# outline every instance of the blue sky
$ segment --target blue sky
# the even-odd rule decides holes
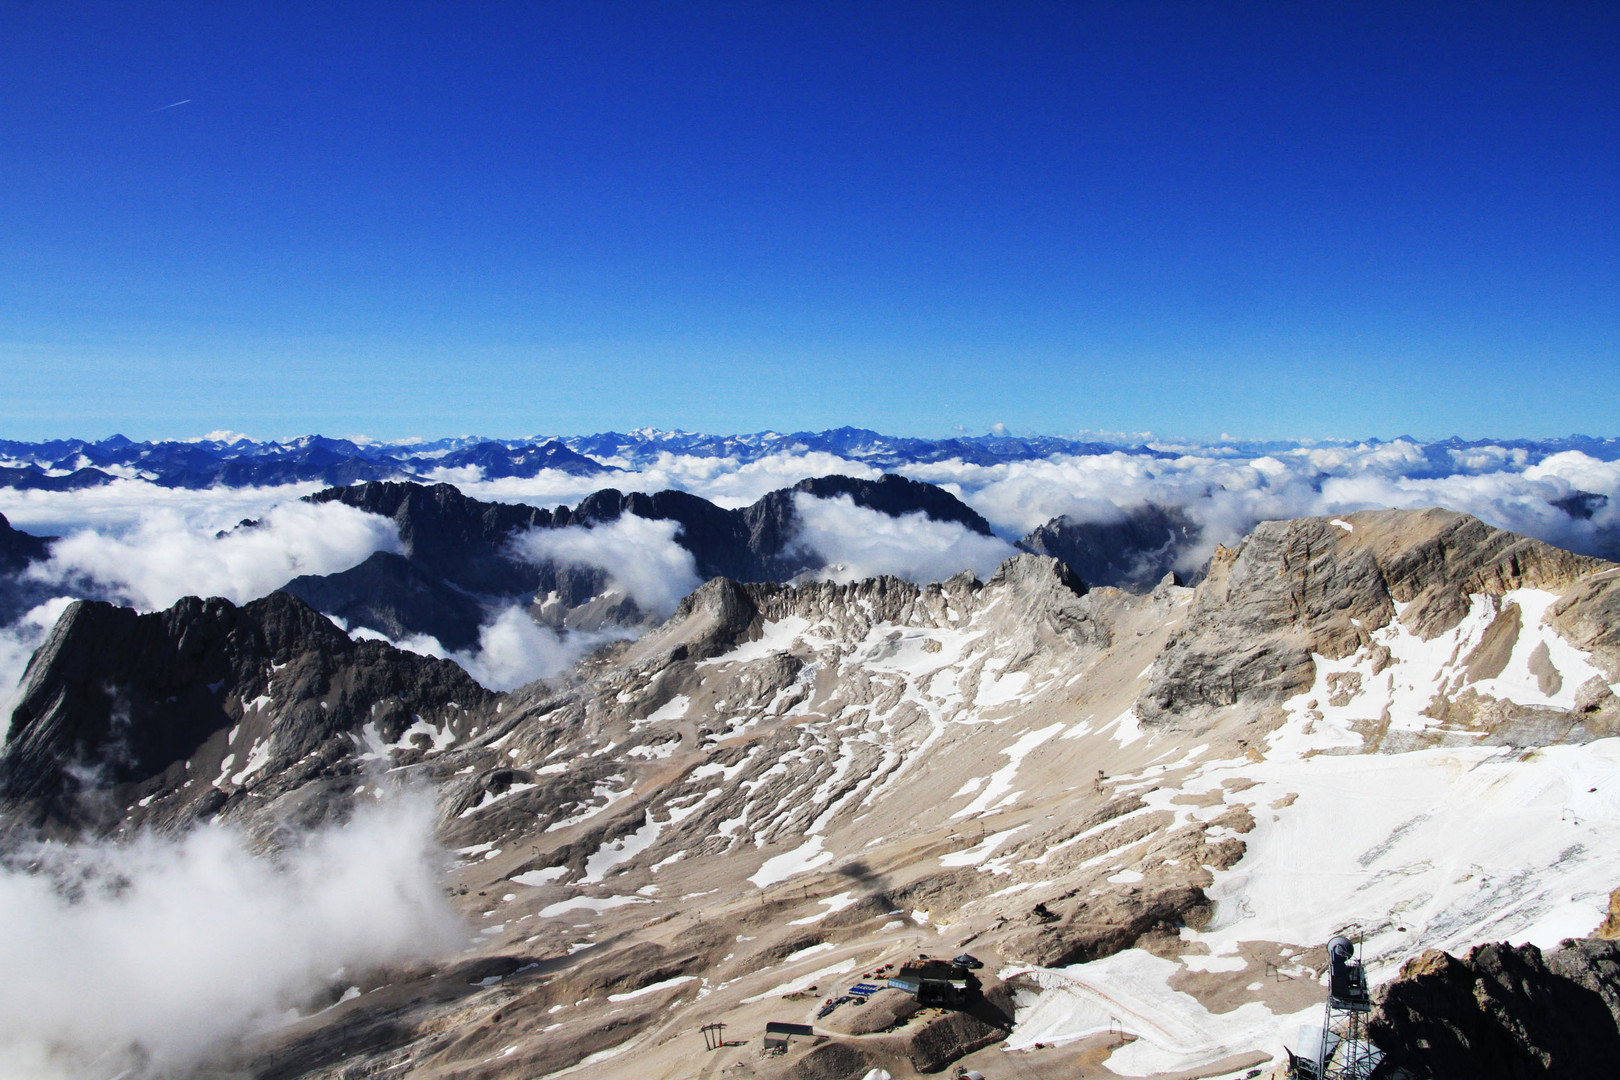
[[[0,436],[187,435],[227,427],[258,435],[578,432],[649,425],[721,432],[859,425],[905,434],[1098,429],[1274,437],[1615,434],[1620,368],[1620,9],[1611,4],[451,4],[77,4],[0,5]]]

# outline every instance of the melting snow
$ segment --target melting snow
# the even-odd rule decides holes
[[[690,698],[685,695],[676,695],[649,715],[645,720],[631,725],[638,726],[643,723],[654,723],[684,718],[690,705]]]
[[[1251,1002],[1225,1013],[1211,1014],[1194,996],[1168,988],[1168,980],[1179,968],[1179,964],[1133,948],[1098,961],[1057,969],[1015,968],[1002,972],[1004,979],[1022,971],[1044,991],[1015,1011],[1015,1029],[1004,1048],[1010,1051],[1029,1049],[1036,1043],[1059,1044],[1118,1029],[1136,1035],[1138,1040],[1112,1052],[1106,1063],[1111,1071],[1129,1077],[1193,1069],[1248,1050],[1267,1049],[1280,1056],[1280,1031],[1293,1031],[1300,1021],[1320,1015],[1320,1004],[1281,1020],[1261,1003]]]
[[[847,973],[855,969],[856,963],[854,958],[849,958],[837,964],[814,971],[779,985],[762,993],[743,999],[742,1004],[751,1004],[772,997],[798,992],[818,983],[821,978],[831,975]]]
[[[832,897],[819,900],[818,903],[827,907],[827,909],[812,916],[790,921],[790,925],[808,925],[818,922],[830,915],[855,904],[857,900],[851,892],[843,892]]]
[[[608,995],[607,1000],[611,1002],[623,1002],[654,994],[662,991],[695,980],[697,976],[683,975],[645,986],[636,990],[624,993]]]
[[[1608,892],[1620,879],[1620,738],[1529,748],[1481,744],[1477,733],[1446,729],[1423,713],[1439,694],[1452,699],[1465,688],[1521,705],[1568,709],[1579,686],[1598,673],[1588,658],[1543,621],[1556,597],[1541,590],[1517,590],[1497,600],[1475,596],[1468,614],[1455,629],[1424,642],[1397,620],[1371,633],[1372,647],[1337,661],[1316,657],[1316,684],[1284,705],[1288,720],[1268,736],[1264,758],[1200,761],[1207,747],[1194,748],[1168,767],[1196,770],[1178,784],[1120,785],[1138,792],[1147,806],[1135,813],[1171,812],[1177,825],[1211,820],[1233,805],[1248,806],[1255,820],[1243,857],[1206,890],[1217,906],[1208,930],[1183,934],[1210,951],[1171,962],[1134,949],[1084,966],[1029,972],[1044,992],[1020,1002],[1010,1050],[1121,1028],[1140,1037],[1112,1054],[1105,1064],[1122,1076],[1193,1070],[1243,1050],[1265,1050],[1280,1056],[1283,1041],[1319,1016],[1319,1003],[1293,1016],[1276,1016],[1254,1001],[1228,1013],[1210,1015],[1197,1000],[1167,986],[1177,969],[1236,973],[1247,967],[1241,943],[1261,940],[1309,948],[1355,922],[1365,931],[1364,951],[1373,980],[1388,979],[1403,960],[1429,947],[1456,951],[1486,940],[1528,941],[1544,947],[1590,932],[1606,915]],[[1503,609],[1518,604],[1521,630],[1499,675],[1470,682],[1467,660]],[[1403,733],[1404,752],[1365,753],[1368,733]],[[1133,712],[1116,719],[1115,739],[1126,745],[1143,735]],[[1225,803],[1200,807],[1174,799],[1227,786]],[[1127,868],[1109,879],[1126,885],[1141,876]],[[1390,661],[1380,666],[1374,649],[1388,648]]]
[[[780,652],[787,651],[793,644],[811,626],[807,619],[797,616],[790,616],[781,621],[764,623],[761,638],[742,644],[730,652],[700,662],[697,666],[702,668],[731,663],[745,664],[768,658]]]
[[[994,806],[1001,797],[1009,792],[1024,757],[1030,752],[1057,734],[1065,727],[1061,722],[1035,731],[1027,732],[1001,752],[1010,759],[1007,765],[993,773],[982,792],[966,806],[952,814],[952,819],[982,814]]]
[[[989,835],[973,847],[940,857],[940,863],[946,867],[954,867],[973,866],[981,863],[1006,839],[1025,827],[1018,826],[1013,828]]]
[[[575,897],[549,905],[541,909],[538,914],[543,917],[553,917],[572,910],[588,910],[598,913],[615,908],[632,904],[640,904],[653,902],[637,896],[611,896],[606,898]]]
[[[233,774],[230,778],[231,785],[240,785],[245,778],[263,768],[270,761],[271,740],[268,738],[254,743],[242,770]]]
[[[758,888],[764,888],[793,876],[830,863],[835,857],[833,853],[821,850],[825,839],[819,835],[810,837],[796,849],[767,859],[758,871],[747,879]]]

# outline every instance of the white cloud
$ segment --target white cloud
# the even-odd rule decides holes
[[[848,495],[822,499],[798,492],[794,501],[801,526],[794,543],[817,553],[829,565],[816,576],[844,582],[888,574],[920,583],[944,580],[966,569],[985,579],[1003,561],[1018,552],[1000,538],[982,536],[957,523],[936,521],[919,512],[894,517],[856,505]]]
[[[537,562],[546,561],[602,569],[608,576],[610,587],[628,594],[643,610],[667,616],[685,596],[701,585],[692,554],[675,541],[681,526],[675,521],[646,519],[628,513],[611,522],[589,527],[578,526],[559,529],[533,529],[514,538],[513,547],[519,556]]]
[[[277,505],[299,499],[326,486],[317,482],[262,487],[185,489],[164,487],[141,480],[120,479],[101,486],[61,492],[0,488],[0,510],[14,527],[39,535],[64,535],[82,529],[118,532],[130,530],[158,509],[171,510],[198,529],[211,533],[230,528],[243,518],[258,518]]]
[[[609,641],[628,639],[633,633],[616,627],[593,631],[570,630],[560,632],[531,618],[521,607],[513,605],[498,612],[493,619],[480,627],[478,647],[460,652],[449,652],[435,637],[419,633],[397,641],[369,628],[357,628],[348,632],[357,640],[379,640],[421,655],[453,660],[481,685],[492,690],[505,691],[565,672],[592,650]],[[332,618],[341,628],[343,620]]]
[[[955,461],[910,466],[900,471],[911,477],[942,485],[978,510],[1004,535],[1018,536],[1062,513],[1084,521],[1113,521],[1122,511],[1149,501],[1182,507],[1204,527],[1203,543],[1184,560],[1183,570],[1199,566],[1217,543],[1234,544],[1263,520],[1346,513],[1360,509],[1441,506],[1475,515],[1488,523],[1576,550],[1613,552],[1620,543],[1620,463],[1605,462],[1574,451],[1551,455],[1536,466],[1524,467],[1525,452],[1513,448],[1483,447],[1443,455],[1439,464],[1414,443],[1402,440],[1385,444],[1296,448],[1248,458],[1190,451],[1172,459],[1121,451],[1102,455],[1068,456],[984,466]],[[1576,519],[1551,504],[1577,490],[1608,496],[1589,521]]]
[[[351,567],[378,550],[399,550],[397,531],[393,521],[337,503],[312,504],[294,500],[268,509],[258,526],[215,535],[206,522],[190,519],[171,506],[157,505],[123,533],[84,528],[54,543],[49,561],[30,567],[30,577],[71,586],[88,579],[102,586],[96,591],[146,610],[163,609],[185,595],[223,596],[239,604],[266,594],[301,574],[327,574]]]
[[[674,489],[691,492],[726,508],[744,507],[769,492],[792,485],[806,478],[837,474],[875,480],[882,472],[870,465],[823,452],[777,452],[746,463],[735,458],[661,453],[649,464],[625,472],[580,476],[557,470],[542,470],[532,478],[506,478],[484,481],[477,466],[438,469],[426,474],[432,479],[454,484],[470,497],[488,501],[521,502],[548,507],[560,504],[572,505],[587,494],[604,488],[646,492]],[[628,462],[607,459],[603,463],[627,466]]]
[[[244,1033],[265,1025],[330,986],[340,968],[353,975],[375,965],[432,957],[454,947],[463,934],[440,891],[442,858],[432,839],[433,805],[426,795],[398,795],[358,808],[347,825],[318,830],[274,859],[251,855],[247,837],[228,827],[203,826],[176,837],[138,836],[132,842],[42,846],[26,853],[35,869],[0,868],[0,872],[0,1076],[44,1078],[175,1075],[206,1061]]]
[[[740,466],[729,459],[668,458],[668,472],[682,488],[727,508],[738,508],[752,503],[771,491],[791,486],[803,479],[831,475],[841,475],[874,481],[882,475],[881,470],[863,462],[853,461],[823,452],[805,452],[796,454],[776,453]]]

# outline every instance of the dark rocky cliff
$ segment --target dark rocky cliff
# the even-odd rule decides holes
[[[185,598],[165,611],[146,614],[100,602],[82,600],[69,607],[30,663],[0,762],[0,799],[27,809],[24,820],[93,827],[123,815],[135,795],[173,796],[185,804],[207,795],[214,810],[235,791],[289,767],[337,740],[344,755],[355,747],[351,735],[370,723],[380,738],[394,740],[419,717],[473,717],[495,698],[457,666],[374,642],[356,642],[296,597],[278,592],[239,607],[223,599]],[[263,743],[259,767],[248,769],[248,747]]]
[[[1519,1080],[1613,1076],[1620,1067],[1620,943],[1595,939],[1566,941],[1560,948],[1545,954],[1533,945],[1484,944],[1459,957],[1432,949],[1407,962],[1396,979],[1376,990],[1369,1032],[1387,1056],[1379,1076],[1397,1077],[1399,1069],[1434,1080]]]
[[[1185,559],[1202,538],[1202,528],[1179,507],[1143,504],[1116,520],[1103,522],[1081,521],[1063,515],[1038,527],[1022,539],[1018,546],[1028,551],[1060,559],[1089,586],[1115,586],[1133,592],[1148,592]]]

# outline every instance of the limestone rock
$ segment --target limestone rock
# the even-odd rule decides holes
[[[1368,643],[1368,635],[1394,618],[1396,603],[1404,604],[1403,622],[1420,637],[1429,638],[1455,626],[1468,611],[1471,594],[1494,596],[1522,587],[1560,589],[1609,565],[1486,525],[1471,516],[1431,508],[1423,511],[1368,511],[1341,519],[1309,518],[1260,524],[1236,549],[1218,550],[1189,617],[1154,664],[1150,683],[1138,701],[1138,716],[1150,724],[1191,723],[1214,709],[1235,704],[1273,705],[1311,686],[1314,676],[1313,653],[1339,658]],[[1596,628],[1618,599],[1606,591],[1565,612],[1597,645],[1606,642],[1611,631]]]

